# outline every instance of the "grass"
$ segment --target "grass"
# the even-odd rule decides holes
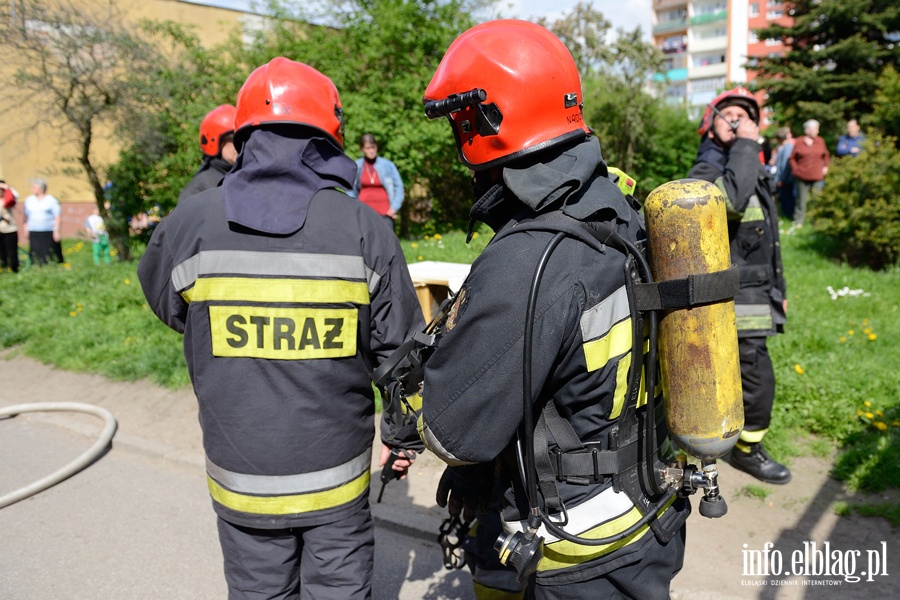
[[[771,453],[783,461],[799,455],[829,456],[838,447],[832,475],[844,481],[851,491],[872,492],[900,488],[900,379],[896,374],[900,352],[900,270],[883,272],[855,269],[829,262],[816,251],[814,235],[807,228],[783,234],[782,245],[790,302],[786,334],[770,339],[770,349],[776,371],[777,387],[772,426],[765,442]],[[117,263],[107,267],[94,267],[88,244],[75,240],[64,241],[67,264],[33,268],[21,274],[0,273],[0,347],[16,347],[16,351],[68,370],[99,373],[116,380],[148,380],[174,389],[189,384],[179,335],[160,324],[146,305],[136,277],[136,263]],[[471,263],[492,236],[482,228],[468,246],[463,232],[448,232],[400,242],[409,263],[427,260]],[[827,288],[840,292],[845,286],[848,292],[833,299]]]
[[[755,484],[748,484],[740,489],[737,493],[741,496],[749,498],[754,498],[762,502],[769,496],[772,491],[770,488]]]

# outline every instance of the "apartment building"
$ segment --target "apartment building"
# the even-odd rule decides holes
[[[726,82],[749,82],[757,75],[752,69],[755,58],[784,52],[781,43],[761,42],[754,32],[774,22],[787,25],[791,20],[784,3],[779,0],[653,0],[652,31],[655,45],[666,55],[665,73],[659,74],[658,79],[665,82],[665,95],[674,102],[687,101],[690,106],[703,107],[725,88]]]

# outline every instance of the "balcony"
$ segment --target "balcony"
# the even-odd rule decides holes
[[[678,19],[674,20],[664,21],[653,26],[653,34],[659,34],[678,31],[687,29],[687,19]]]
[[[693,66],[689,67],[689,76],[691,79],[700,78],[704,78],[720,76],[725,76],[727,73],[727,63],[722,62],[720,63],[711,64],[700,66]]]
[[[658,10],[662,9],[673,8],[684,6],[687,4],[687,0],[654,0],[653,4],[653,8]]]
[[[690,43],[690,50],[693,54],[727,49],[728,36],[718,36],[716,37],[702,39],[694,38]]]
[[[697,26],[724,20],[727,18],[727,10],[720,10],[715,12],[696,15],[690,18],[690,22],[691,26]]]

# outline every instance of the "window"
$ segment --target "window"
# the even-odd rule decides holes
[[[759,7],[758,3],[752,3],[750,4],[749,5],[749,16],[753,17],[759,15]]]
[[[759,42],[759,39],[757,34],[755,30],[750,30],[748,36],[748,43],[750,44],[754,44]]]
[[[783,10],[779,8],[780,9],[767,10],[767,19],[771,20],[779,18],[783,16]]]
[[[765,45],[768,46],[776,46],[781,44],[781,41],[778,39],[766,39],[765,41]]]

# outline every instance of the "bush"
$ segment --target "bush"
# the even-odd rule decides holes
[[[869,137],[864,146],[864,150],[859,156],[840,159],[833,162],[828,174],[824,190],[810,203],[810,218],[815,231],[827,238],[829,253],[853,266],[866,266],[876,269],[881,269],[897,264],[900,257],[900,204],[897,200],[897,194],[900,189],[900,155],[896,139],[875,134]]]

